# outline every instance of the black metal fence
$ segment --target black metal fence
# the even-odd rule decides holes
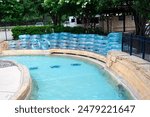
[[[37,20],[33,20],[31,21],[16,21],[12,22],[14,21],[10,22],[1,22],[0,20],[0,27],[11,26],[23,26],[26,25],[24,26],[30,25],[34,25],[38,22],[43,22],[45,24],[49,23],[47,22],[49,21]]]
[[[122,51],[129,53],[130,55],[134,55],[144,59],[148,61],[150,61],[150,38],[142,36],[139,36],[131,34],[123,34],[122,45]]]

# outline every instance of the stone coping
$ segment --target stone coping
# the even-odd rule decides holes
[[[9,100],[22,100],[27,98],[30,93],[31,89],[31,81],[32,81],[30,77],[30,75],[28,69],[24,66],[20,64],[10,61],[8,61],[0,60],[0,63],[2,63],[3,67],[0,68],[0,77],[1,75],[0,82],[1,80],[0,85],[1,83],[0,94],[1,98],[0,99]]]
[[[75,50],[57,49],[51,49],[49,50],[8,50],[2,51],[1,56],[18,55],[42,55],[61,54],[65,54],[83,56],[90,58],[92,58],[103,62],[107,64],[105,65],[113,72],[114,72],[121,77],[118,77],[118,78],[122,83],[126,85],[126,86],[135,97],[137,99],[150,99],[150,62],[148,62],[144,60],[134,56],[130,56],[129,54],[123,52],[117,51],[112,51],[108,53],[107,58],[104,56],[94,53],[85,51]],[[20,97],[19,99],[21,99]]]
[[[20,86],[18,90],[18,91],[14,93],[14,95],[9,99],[14,100],[21,100],[28,99],[28,98],[30,95],[32,87],[32,80],[30,76],[29,69],[28,71],[27,67],[23,66],[24,65],[18,64],[16,63],[17,66],[21,73],[21,78],[20,76],[21,80]]]
[[[2,53],[2,51],[7,49],[8,47],[8,42],[7,41],[3,41],[1,42],[0,43],[0,53]]]
[[[129,54],[122,52],[115,51],[111,51],[107,56],[107,62],[106,60],[107,67],[111,69],[111,70],[115,72],[119,75],[121,76],[120,79],[123,83],[124,82],[134,94],[137,99],[141,99],[150,100],[150,62],[144,60],[140,58],[134,56],[130,56]]]
[[[43,55],[58,54],[68,54],[77,55],[89,57],[99,60],[103,62],[106,62],[106,57],[102,55],[87,51],[76,50],[60,49],[51,49],[49,50],[6,50],[2,52],[1,56],[5,56],[8,55],[6,56],[13,55]]]

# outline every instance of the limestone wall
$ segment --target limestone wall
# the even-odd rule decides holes
[[[103,62],[106,62],[106,57],[102,55],[87,51],[76,50],[72,50],[60,49],[51,49],[50,52],[51,54],[56,53],[70,54],[82,56],[84,56],[96,59]]]
[[[11,55],[9,56],[13,55],[11,56],[15,55],[13,56],[18,55],[45,55],[50,54],[50,51],[48,50],[4,50],[1,55],[7,55],[5,56],[9,55],[7,56]]]
[[[106,57],[102,55],[87,51],[75,50],[60,49],[51,49],[49,50],[6,50],[2,52],[2,55],[43,55],[56,54],[54,53],[59,54],[71,54],[83,56],[89,57],[99,60],[103,62],[106,62]]]
[[[130,56],[130,55],[125,53],[116,51],[113,51],[108,54],[106,62],[107,67],[108,67],[113,71],[120,75],[121,77],[122,82],[125,83],[125,84],[131,91],[135,95],[137,99],[150,99],[150,62],[148,62],[144,60],[134,56]]]
[[[57,49],[52,49],[48,50],[7,50],[3,51],[1,55],[41,55],[60,54],[71,54],[81,56],[85,56],[88,58],[93,58],[103,62],[106,63],[106,66],[118,75],[119,75],[118,79],[124,84],[128,87],[134,96],[138,99],[150,99],[150,62],[144,60],[140,58],[134,56],[130,56],[129,54],[123,52],[117,51],[112,51],[108,53],[107,58],[104,56],[94,53],[86,51],[75,50]],[[21,97],[17,96],[20,97],[17,99],[21,99]]]
[[[0,53],[1,55],[2,51],[7,49],[8,48],[8,44],[7,41],[2,41],[4,42],[0,42]]]

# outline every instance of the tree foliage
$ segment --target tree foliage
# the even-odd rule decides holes
[[[35,0],[37,1],[33,0],[0,0],[0,12],[1,16],[0,17],[1,21],[9,22],[11,21],[15,22],[20,21],[26,21],[35,19],[41,17],[41,14],[39,13],[43,13],[42,4],[43,0]]]
[[[62,18],[66,18],[69,16],[75,16],[82,17],[84,25],[87,25],[91,18],[95,17],[96,14],[100,14],[100,15],[112,9],[122,7],[122,9],[126,9],[127,8],[123,6],[127,4],[128,9],[133,13],[136,26],[136,33],[139,34],[143,35],[144,34],[144,30],[145,24],[150,18],[150,4],[149,0],[0,0],[0,20],[3,21],[27,21],[35,19],[44,18],[44,14],[49,14],[51,17],[55,25],[61,24]]]
[[[0,15],[1,13],[0,19],[3,21],[15,21],[19,19],[20,19],[21,14],[20,14],[22,11],[22,7],[20,6],[19,5],[17,1],[15,0],[10,0],[12,1],[8,0],[1,0],[0,3]]]
[[[148,21],[150,18],[150,4],[149,0],[114,0],[114,3],[121,4],[122,4],[122,3],[127,5],[130,10],[132,11],[134,18],[136,29],[136,34],[143,35],[144,35],[145,31],[145,25]]]

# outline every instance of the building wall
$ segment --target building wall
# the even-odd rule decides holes
[[[107,26],[109,29],[109,33],[110,32],[120,31],[118,32],[123,31],[123,20],[118,20],[120,19],[116,16],[112,16],[114,17],[108,17],[105,18],[105,20],[100,22],[100,26],[103,27],[104,31],[104,32],[108,32]],[[134,19],[133,21],[131,14],[130,16],[126,16],[125,26],[126,28],[125,27],[126,32],[135,32],[135,26]],[[107,22],[109,23],[109,25],[107,25]],[[108,18],[108,21],[107,20],[107,18]]]
[[[125,25],[126,29],[125,27],[126,32],[134,32],[135,30],[135,24],[133,18],[132,20],[132,16],[126,16]],[[112,27],[112,31],[123,31],[123,20],[119,20],[119,19],[120,18],[116,17],[111,18],[113,19]]]

